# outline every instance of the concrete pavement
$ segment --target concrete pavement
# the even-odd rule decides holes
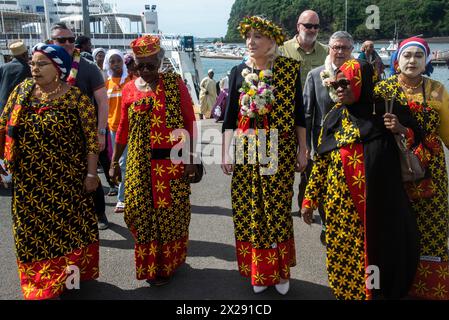
[[[62,298],[72,300],[83,299],[164,300],[186,300],[197,299],[201,300],[230,299],[234,300],[327,299],[334,299],[328,285],[325,264],[325,251],[319,240],[320,225],[307,226],[297,215],[298,207],[296,196],[299,181],[295,181],[295,195],[293,203],[295,240],[296,244],[297,266],[291,269],[292,274],[289,294],[282,296],[272,288],[258,295],[254,294],[249,280],[240,276],[237,270],[230,196],[230,177],[225,176],[218,165],[206,165],[206,174],[200,184],[192,185],[192,217],[190,227],[190,237],[187,261],[177,272],[169,285],[162,287],[149,287],[145,281],[135,280],[134,257],[134,242],[123,220],[123,215],[113,213],[116,197],[106,197],[108,218],[110,222],[110,228],[100,232],[100,276],[98,280],[82,283],[80,290],[67,291]],[[12,234],[10,207],[10,196],[6,190],[0,188],[0,263],[2,270],[0,277],[0,300],[22,299],[17,272]],[[215,124],[213,120],[203,120],[202,131],[212,128],[221,129],[221,124]],[[203,147],[219,146],[219,141],[211,141],[203,139]]]

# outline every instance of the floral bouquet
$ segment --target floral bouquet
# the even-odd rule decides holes
[[[243,117],[254,118],[267,115],[271,111],[275,101],[274,93],[275,89],[271,84],[273,76],[272,71],[268,69],[266,70],[262,70],[258,75],[246,67],[242,72],[242,75],[244,79],[240,91],[241,92],[239,100],[240,108],[240,112]]]
[[[325,69],[320,72],[320,77],[322,81],[322,85],[326,88],[327,88],[329,95],[332,100],[332,101],[337,102],[338,100],[338,98],[337,93],[331,83],[336,80],[335,79],[327,69]]]

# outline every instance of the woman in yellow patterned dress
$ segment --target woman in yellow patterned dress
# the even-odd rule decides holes
[[[448,247],[449,220],[447,167],[445,161],[444,146],[449,147],[449,94],[441,83],[422,75],[430,74],[432,67],[430,63],[431,57],[430,49],[427,43],[421,38],[410,38],[405,40],[400,44],[394,64],[395,75],[377,85],[375,89],[376,95],[383,99],[391,99],[394,95],[398,104],[409,108],[416,119],[424,130],[424,139],[415,152],[426,167],[426,175],[424,179],[414,183],[407,183],[406,188],[417,216],[418,227],[420,236],[420,259],[417,273],[410,294],[415,297],[449,300],[449,270]]]
[[[98,185],[96,170],[98,147],[95,109],[88,97],[84,95],[75,87],[70,87],[63,81],[70,70],[71,58],[62,47],[52,45],[38,44],[33,48],[32,67],[32,79],[28,79],[17,86],[11,95],[0,120],[0,157],[5,158],[13,175],[14,187],[12,201],[13,228],[20,282],[25,299],[45,299],[56,298],[63,292],[67,277],[80,275],[80,281],[98,278],[98,232],[93,200],[89,193],[94,191]]]
[[[317,150],[318,156],[308,183],[302,207],[303,216],[306,223],[310,224],[313,210],[321,203],[325,209],[327,226],[326,230],[327,268],[330,285],[337,299],[397,299],[407,295],[415,274],[418,261],[417,249],[418,243],[416,220],[402,182],[398,148],[393,134],[400,134],[409,148],[420,141],[421,131],[417,123],[405,108],[394,108],[393,113],[385,112],[385,103],[373,105],[373,69],[365,60],[350,60],[338,69],[335,80],[330,83],[336,91],[340,102],[335,105],[327,115],[322,129]]]
[[[290,268],[296,265],[293,222],[291,214],[295,169],[302,172],[306,165],[305,122],[299,68],[299,63],[291,59],[277,55],[277,46],[283,43],[282,29],[270,21],[257,16],[244,18],[240,25],[240,32],[246,43],[250,53],[248,61],[233,68],[230,77],[229,94],[223,126],[224,137],[222,170],[226,174],[233,174],[231,188],[238,268],[242,276],[250,277],[254,292],[259,293],[266,290],[268,286],[274,286],[279,293],[285,295],[289,289]],[[235,149],[236,161],[233,165],[231,159],[230,144],[235,131],[237,140],[245,147]],[[277,142],[271,139],[270,134],[276,132],[278,136]],[[263,153],[272,158],[267,162],[263,160]],[[266,153],[265,145],[269,146]]]
[[[194,164],[172,162],[171,151],[179,146],[176,129],[185,129],[192,143],[195,118],[191,98],[185,85],[180,76],[172,73],[158,73],[164,56],[164,51],[160,46],[160,39],[156,36],[145,36],[135,40],[131,44],[135,57],[139,77],[125,85],[122,92],[122,106],[120,122],[116,138],[110,173],[114,179],[120,179],[121,175],[118,162],[128,144],[127,166],[125,182],[125,222],[135,238],[135,263],[137,280],[145,280],[155,286],[166,284],[175,272],[185,261],[187,253],[188,235],[191,212],[190,201],[190,186],[187,177],[194,173]]]

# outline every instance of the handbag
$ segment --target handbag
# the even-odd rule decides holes
[[[394,137],[399,150],[399,154],[401,169],[401,173],[403,182],[412,182],[423,179],[425,175],[425,170],[421,163],[420,159],[416,155],[411,149],[407,148],[407,140],[404,134],[395,134]],[[385,111],[389,113],[393,113],[393,107],[394,101],[396,96],[394,95],[389,105],[387,99],[385,99]]]
[[[189,183],[199,183],[202,179],[203,176],[205,172],[205,169],[202,161],[200,164],[195,164],[195,174],[193,177],[189,177]]]
[[[421,162],[418,157],[414,153],[414,152],[407,147],[407,140],[405,136],[396,134],[395,139],[399,149],[399,153],[401,168],[402,180],[405,182],[411,182],[423,179],[425,175],[425,170],[421,164]]]

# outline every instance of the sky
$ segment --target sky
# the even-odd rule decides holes
[[[227,30],[227,24],[232,6],[235,0],[105,0],[105,2],[116,3],[118,11],[126,13],[139,14],[143,12],[146,5],[156,5],[158,14],[159,28],[163,33],[172,34],[191,34],[196,37],[225,37]]]

